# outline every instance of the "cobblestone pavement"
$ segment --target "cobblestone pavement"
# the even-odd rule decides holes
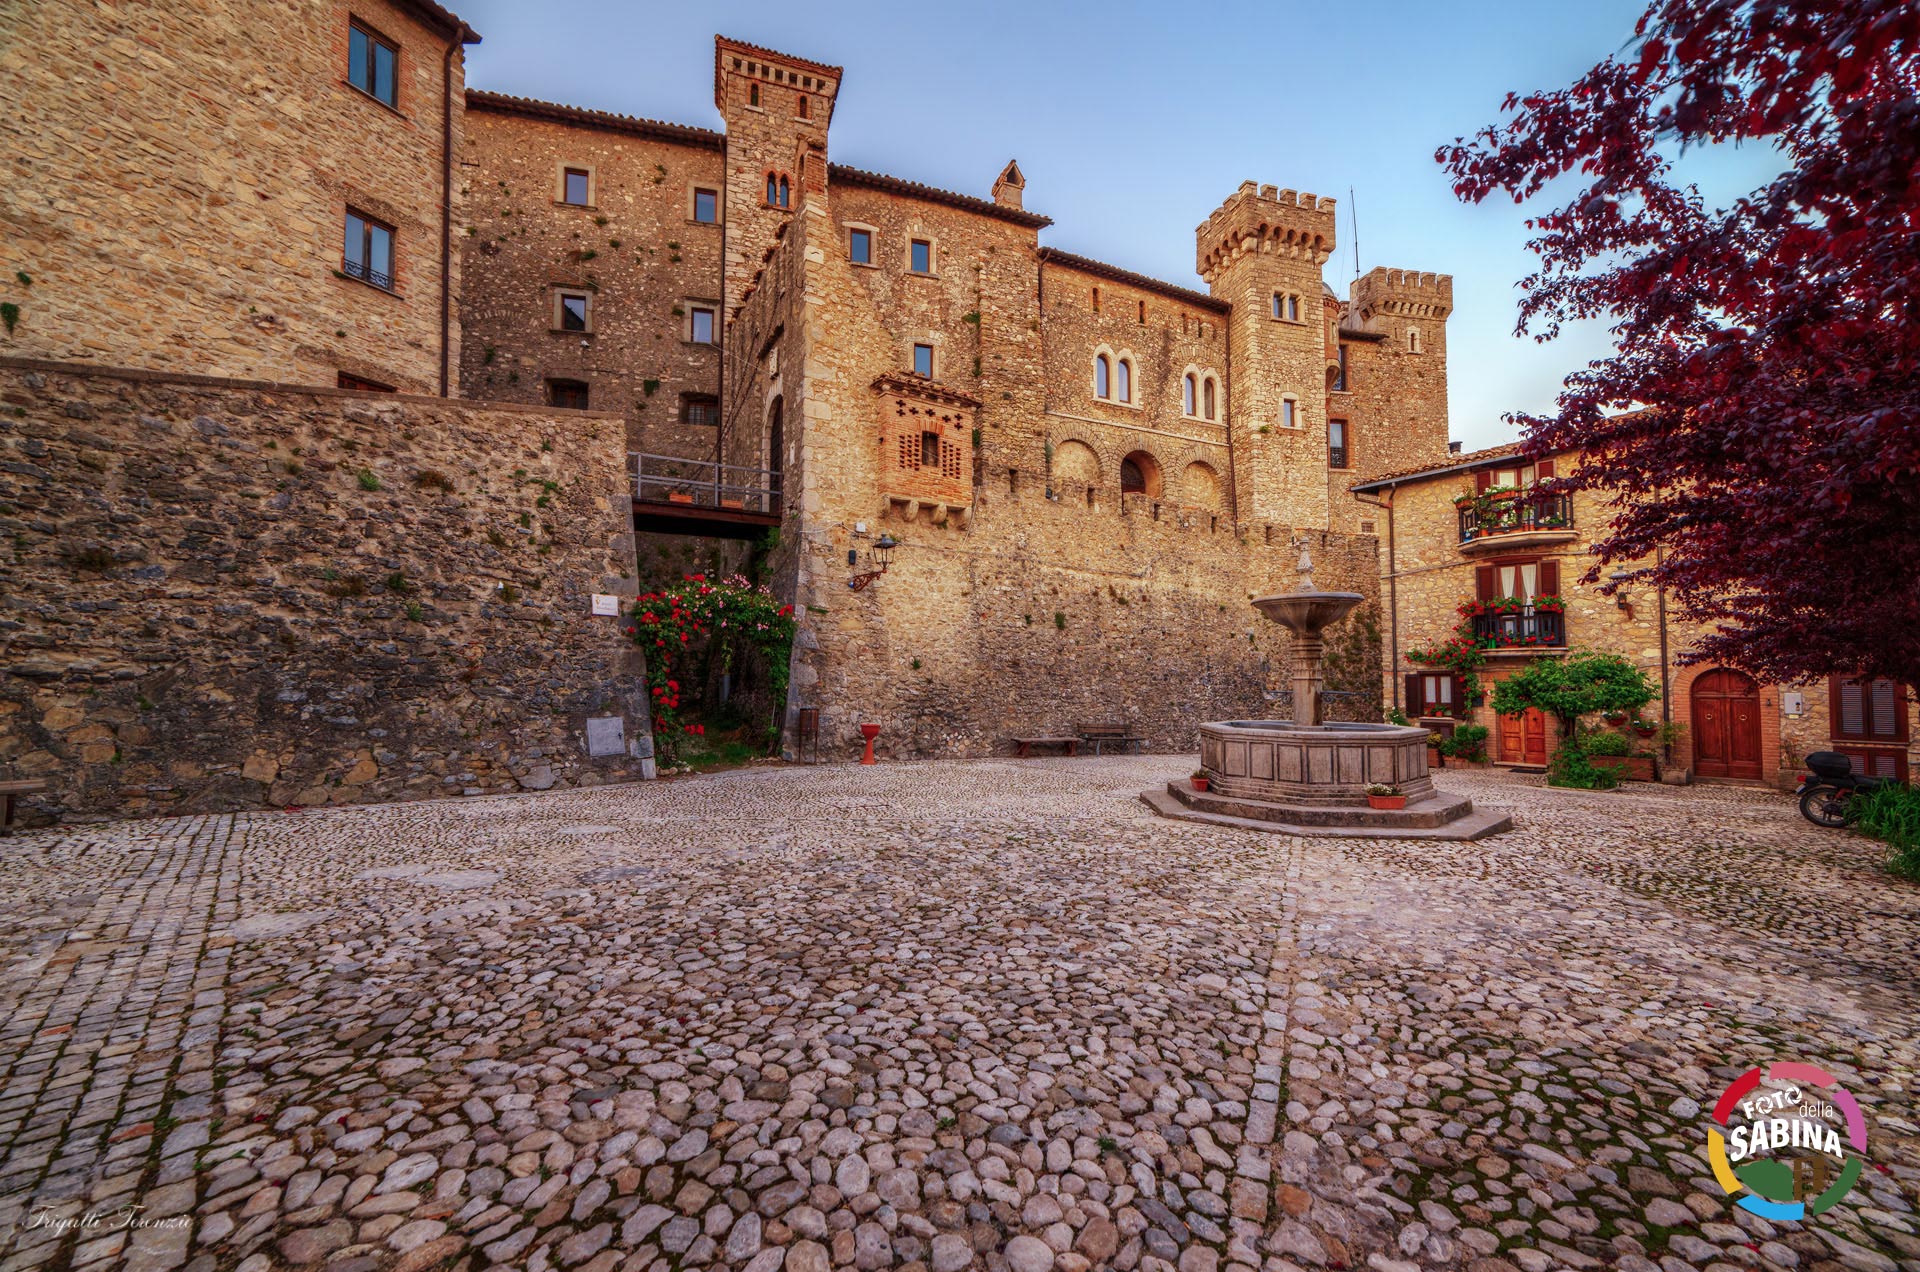
[[[1920,1269],[1920,1134],[1913,1102],[1920,996],[1920,890],[1879,874],[1870,842],[1808,827],[1779,794],[1725,788],[1577,795],[1502,775],[1448,773],[1446,785],[1516,810],[1517,831],[1479,844],[1383,843],[1263,835],[1154,819],[1135,798],[1191,761],[1141,757],[751,771],[637,787],[300,813],[189,818],[27,834],[7,842],[0,882],[0,1267],[221,1268],[831,1269],[1374,1269]],[[1866,1106],[1874,1166],[1838,1209],[1800,1226],[1733,1210],[1706,1168],[1702,1108],[1746,1066],[1783,1057],[1831,1067]]]

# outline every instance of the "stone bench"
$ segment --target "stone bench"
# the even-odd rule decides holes
[[[12,779],[0,781],[0,835],[11,835],[15,814],[16,796],[38,793],[48,789],[50,782],[40,779]]]

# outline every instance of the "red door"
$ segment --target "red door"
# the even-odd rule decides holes
[[[1759,691],[1756,681],[1738,671],[1721,668],[1703,674],[1696,679],[1691,690],[1691,709],[1695,746],[1695,769],[1700,776],[1752,780],[1761,779]]]
[[[1529,708],[1521,715],[1504,715],[1500,717],[1500,763],[1543,767],[1547,761],[1546,724],[1544,712],[1536,708]]]

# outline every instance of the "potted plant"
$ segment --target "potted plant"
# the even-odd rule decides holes
[[[1440,748],[1440,739],[1437,734],[1430,731],[1427,740],[1427,761],[1430,770],[1444,768],[1443,754]]]
[[[1373,809],[1393,810],[1404,809],[1407,797],[1395,785],[1376,783],[1368,786],[1366,792],[1369,805]]]
[[[1207,770],[1200,768],[1193,771],[1190,778],[1193,789],[1198,792],[1208,792],[1210,785],[1210,780]]]
[[[1631,728],[1641,739],[1649,739],[1654,736],[1659,727],[1655,722],[1644,717],[1636,717],[1631,722]]]
[[[1485,744],[1490,732],[1486,726],[1468,723],[1456,726],[1451,735],[1438,741],[1436,746],[1442,757],[1470,765],[1484,765],[1487,761]]]
[[[1632,777],[1631,747],[1625,735],[1611,732],[1590,732],[1577,737],[1578,749],[1593,768],[1613,771],[1617,777]],[[1642,780],[1651,780],[1650,763],[1647,778]]]
[[[1627,721],[1627,714],[1624,710],[1616,709],[1609,709],[1602,712],[1602,719],[1610,725],[1619,726]]]

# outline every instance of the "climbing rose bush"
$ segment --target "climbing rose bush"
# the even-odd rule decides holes
[[[729,671],[741,657],[756,656],[764,661],[776,714],[784,710],[791,648],[796,627],[792,606],[781,602],[764,586],[756,587],[740,574],[713,582],[701,574],[686,575],[681,584],[637,597],[627,632],[645,656],[656,747],[666,759],[675,756],[682,737],[704,735],[704,725],[682,719],[682,680],[691,685],[703,659],[710,655],[718,660],[720,671]]]

